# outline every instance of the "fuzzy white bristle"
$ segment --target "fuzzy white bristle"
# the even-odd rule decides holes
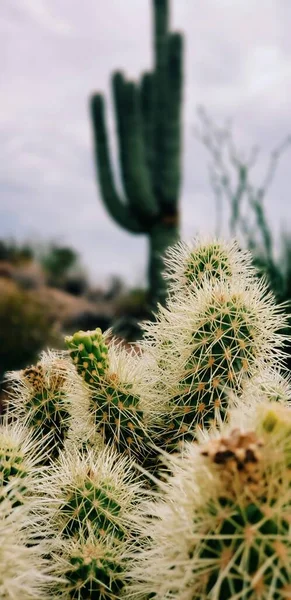
[[[61,578],[54,574],[46,557],[50,550],[50,538],[52,534],[45,522],[39,515],[39,504],[32,498],[24,504],[18,506],[18,488],[10,484],[1,495],[0,510],[0,597],[4,600],[47,600],[51,597],[49,591],[53,581],[61,584]]]
[[[29,428],[17,422],[9,423],[9,416],[5,416],[0,425],[0,485],[2,489],[11,483],[18,487],[18,495],[19,501],[24,502],[27,498],[35,493],[35,488],[39,475],[46,469],[42,465],[43,459],[47,451],[47,440],[29,430]]]
[[[67,523],[72,519],[78,519],[84,507],[86,518],[90,521],[90,513],[98,507],[98,494],[103,490],[117,502],[119,507],[117,516],[112,515],[112,524],[126,530],[128,514],[135,503],[140,492],[141,484],[132,467],[133,463],[125,457],[119,456],[112,448],[106,448],[95,451],[91,449],[85,452],[73,449],[69,452],[61,453],[58,461],[50,468],[50,473],[45,475],[41,483],[41,492],[47,496],[55,507],[52,511],[52,518],[58,525],[60,531],[65,528]],[[86,486],[92,487],[92,494],[85,509]],[[70,508],[70,502],[75,496],[80,511]]]

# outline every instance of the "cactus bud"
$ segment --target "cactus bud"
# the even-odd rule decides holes
[[[108,348],[106,344],[104,336],[100,328],[95,329],[97,330],[87,332],[81,331],[77,332],[72,336],[67,336],[65,339],[66,344],[78,372],[83,378],[86,383],[91,384],[103,378],[107,370],[108,366]]]

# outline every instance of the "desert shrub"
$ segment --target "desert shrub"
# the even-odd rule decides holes
[[[2,379],[5,372],[12,369],[18,369],[33,361],[39,352],[46,346],[54,340],[52,322],[48,312],[43,303],[38,300],[32,293],[18,289],[17,286],[6,284],[1,287],[0,294],[0,377]]]

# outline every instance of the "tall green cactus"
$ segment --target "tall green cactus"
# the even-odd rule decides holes
[[[95,93],[91,100],[91,110],[95,143],[95,152],[98,175],[102,197],[108,211],[118,224],[130,232],[148,235],[150,252],[148,273],[151,305],[165,299],[166,283],[161,274],[163,267],[163,254],[168,247],[178,240],[178,201],[180,182],[181,117],[182,95],[182,35],[168,32],[169,12],[168,0],[153,0],[154,13],[155,53],[155,62],[153,72],[144,73],[138,84],[126,80],[121,72],[114,73],[112,79],[112,87],[114,99],[121,171],[126,200],[120,198],[115,185],[111,163],[107,129],[105,119],[105,108],[103,96]]]

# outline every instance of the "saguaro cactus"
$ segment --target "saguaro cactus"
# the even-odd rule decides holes
[[[96,164],[102,197],[108,211],[118,224],[132,233],[149,235],[150,252],[148,273],[151,305],[164,300],[166,283],[161,274],[163,267],[163,255],[167,247],[178,240],[178,201],[180,182],[180,172],[182,81],[182,35],[168,32],[169,14],[169,0],[153,0],[154,15],[155,57],[153,72],[144,73],[139,83],[127,81],[121,72],[114,73],[112,77],[112,87],[114,99],[121,171],[126,200],[121,199],[116,189],[111,163],[107,130],[105,119],[105,105],[103,96],[95,93],[91,100],[91,111],[94,131]]]

